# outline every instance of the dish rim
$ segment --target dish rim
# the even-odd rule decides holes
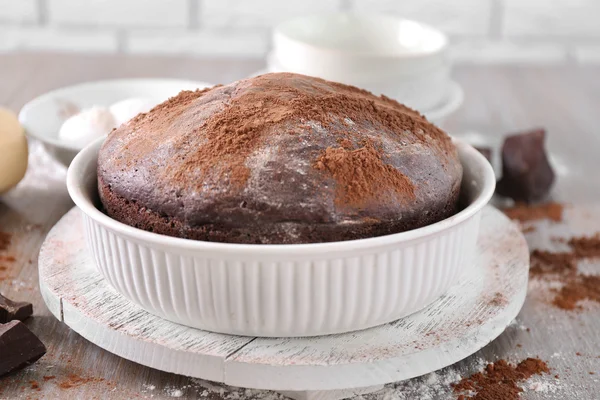
[[[332,242],[297,244],[249,244],[210,242],[169,236],[147,231],[127,225],[112,218],[105,214],[96,207],[85,189],[89,180],[96,177],[94,167],[94,174],[86,173],[91,163],[97,162],[97,155],[105,138],[100,138],[87,146],[77,154],[68,169],[66,182],[69,194],[76,205],[90,218],[107,228],[117,233],[154,246],[166,246],[188,251],[210,251],[222,253],[232,252],[250,254],[300,256],[311,254],[336,253],[350,250],[355,251],[389,245],[395,243],[406,243],[422,240],[458,225],[474,216],[489,202],[495,190],[495,176],[492,168],[487,159],[474,148],[462,140],[454,138],[452,140],[460,151],[465,151],[473,162],[471,166],[463,164],[463,168],[479,168],[482,172],[481,182],[474,183],[482,186],[478,194],[467,207],[450,217],[432,224],[411,230],[377,237]]]

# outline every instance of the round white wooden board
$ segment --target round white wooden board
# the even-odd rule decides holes
[[[169,322],[151,314],[131,303],[110,287],[97,270],[85,246],[82,220],[79,210],[74,208],[62,218],[50,232],[41,249],[39,261],[40,288],[46,303],[54,315],[88,340],[119,356],[156,369],[248,388],[294,391],[334,390],[366,387],[404,380],[440,369],[472,354],[496,338],[517,315],[524,301],[527,288],[529,253],[524,239],[518,228],[496,209],[488,206],[483,213],[476,260],[473,265],[447,293],[422,311],[386,325],[358,332],[313,338],[259,338],[239,337],[207,332]]]

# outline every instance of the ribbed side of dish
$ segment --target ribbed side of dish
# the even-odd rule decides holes
[[[206,330],[231,334],[265,336],[307,336],[339,333],[367,328],[395,320],[421,309],[437,298],[453,285],[474,256],[480,216],[479,211],[469,218],[449,228],[417,240],[390,242],[354,250],[351,242],[333,252],[324,254],[282,255],[219,251],[197,252],[166,246],[148,246],[124,234],[115,232],[84,214],[86,239],[101,272],[116,290],[146,310],[171,321]]]

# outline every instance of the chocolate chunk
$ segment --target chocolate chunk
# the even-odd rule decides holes
[[[31,316],[33,312],[32,304],[27,302],[15,302],[11,300],[6,298],[0,294],[0,323],[5,323],[14,320],[18,320],[22,321]]]
[[[46,351],[44,344],[38,339],[36,335],[29,330],[26,325],[19,321],[12,321],[5,324],[0,324],[0,376],[2,376],[16,370],[24,367],[36,361],[44,355]]]
[[[491,163],[492,153],[492,149],[488,147],[479,147],[475,146],[473,147],[477,150]]]
[[[547,157],[544,144],[545,138],[545,130],[539,129],[510,136],[505,139],[502,150],[502,164],[503,175],[497,186],[496,192],[503,196],[509,197],[514,200],[528,203],[541,200],[548,194],[555,180],[555,175]]]

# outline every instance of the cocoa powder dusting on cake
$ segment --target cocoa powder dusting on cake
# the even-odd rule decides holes
[[[536,221],[534,220],[548,219],[555,222],[561,222],[564,207],[562,204],[553,202],[537,205],[516,204],[514,207],[505,209],[502,211],[510,218],[521,222]]]
[[[204,149],[196,152],[188,161],[194,165],[200,162],[221,160],[230,155],[229,163],[232,181],[243,185],[249,175],[245,162],[249,154],[256,150],[258,146],[270,132],[270,127],[283,121],[294,123],[312,121],[327,127],[336,122],[340,114],[349,119],[370,121],[375,127],[383,127],[394,130],[398,135],[407,130],[421,136],[426,132],[449,143],[448,137],[436,128],[432,128],[419,114],[387,98],[373,99],[371,93],[352,87],[316,79],[319,84],[311,88],[311,96],[305,90],[306,78],[299,76],[293,77],[292,85],[283,81],[281,77],[274,79],[272,75],[255,78],[253,85],[261,89],[251,90],[231,100],[224,112],[216,114],[209,118],[204,129],[208,137],[208,142]],[[345,157],[346,162],[364,160],[366,157]],[[350,141],[346,139],[341,145],[347,149]],[[285,96],[273,96],[273,93],[285,93]],[[332,93],[333,88],[339,89],[341,93]],[[371,148],[366,156],[373,158]],[[404,113],[411,113],[411,118]]]
[[[318,170],[329,172],[337,182],[336,202],[340,206],[348,205],[353,206],[363,206],[370,200],[383,196],[396,194],[401,199],[414,198],[414,187],[407,177],[395,168],[383,162],[379,153],[372,145],[367,144],[362,148],[351,150],[342,147],[334,148],[330,147],[319,157],[315,165]],[[391,192],[386,193],[385,188]]]
[[[351,125],[354,120],[367,121],[375,129],[384,129],[395,132],[400,138],[408,131],[416,137],[442,149],[445,154],[455,153],[455,149],[450,139],[443,131],[433,126],[420,114],[384,96],[377,97],[366,91],[350,86],[295,74],[268,74],[241,82],[237,87],[220,87],[194,92],[186,91],[156,107],[150,113],[139,116],[122,129],[161,133],[170,129],[174,118],[188,111],[193,102],[200,104],[219,90],[228,93],[229,99],[221,104],[220,112],[213,112],[204,119],[198,118],[197,113],[189,113],[190,134],[203,134],[206,139],[202,145],[187,149],[187,153],[180,156],[184,159],[183,171],[215,167],[212,171],[239,187],[244,185],[249,176],[246,160],[270,136],[279,134],[271,129],[275,125],[288,121],[292,124],[311,122],[317,123],[326,128],[334,123]],[[332,134],[350,134],[352,130],[332,130]],[[178,172],[174,178],[185,179],[186,172]],[[144,149],[136,149],[143,155]],[[153,138],[148,138],[149,147]]]
[[[550,372],[546,362],[536,358],[528,358],[515,365],[511,364],[504,360],[500,360],[494,363],[488,364],[483,371],[474,374],[461,380],[457,383],[452,385],[454,392],[458,394],[468,392],[471,395],[461,394],[458,398],[478,400],[514,400],[518,399],[520,394],[523,390],[519,385],[534,375],[539,375]]]

